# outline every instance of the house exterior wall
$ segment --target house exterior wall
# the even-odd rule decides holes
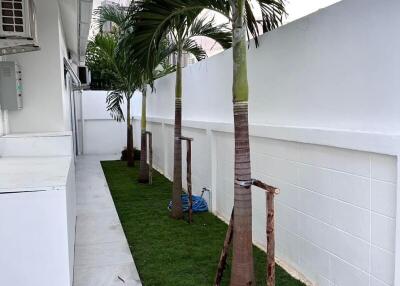
[[[58,22],[59,44],[59,84],[61,88],[62,102],[62,110],[64,130],[72,131],[71,120],[71,100],[70,95],[72,87],[71,82],[70,75],[67,73],[64,77],[64,58],[68,59],[67,47],[63,27],[63,25],[61,21],[61,17],[58,17]]]
[[[41,49],[40,51],[3,57],[6,60],[15,60],[21,65],[23,74],[23,104],[24,106],[22,110],[14,111],[9,111],[9,123],[10,133],[58,132],[70,130],[69,121],[69,115],[66,114],[68,106],[62,96],[66,94],[64,82],[64,73],[62,57],[66,54],[66,48],[64,42],[62,24],[60,20],[60,14],[58,1],[35,0],[37,15],[38,36]]]
[[[4,285],[30,285],[34,286],[49,285],[72,285],[69,275],[67,236],[65,225],[66,223],[65,202],[65,191],[47,191],[39,193],[26,193],[18,195],[2,195],[1,204],[2,225],[1,230],[2,236],[1,241],[13,243],[2,244],[2,258],[0,258],[0,263],[2,266],[2,274],[0,278],[0,282]],[[21,217],[20,209],[25,209],[25,217]],[[7,216],[9,223],[5,222]],[[22,228],[25,233],[20,233]],[[28,236],[24,234],[31,234]]]
[[[61,20],[61,9],[71,9],[68,11],[72,24],[78,26],[77,5],[59,7],[59,1],[35,0],[40,51],[0,57],[0,60],[16,61],[22,67],[23,79],[23,110],[9,111],[3,124],[3,111],[0,110],[0,179],[0,224],[1,266],[0,285],[9,285],[22,286],[27,285],[38,286],[49,285],[72,286],[73,280],[76,210],[74,150],[71,115],[71,85],[70,75],[64,73],[64,58],[68,58],[68,49],[78,49],[78,47],[67,46],[64,29],[74,30]],[[67,4],[66,0],[61,4]],[[77,39],[81,35],[75,35]]]
[[[28,285],[37,286],[49,285],[72,286],[73,276],[75,222],[76,218],[75,207],[74,166],[72,157],[59,156],[61,157],[32,157],[28,159],[23,157],[9,157],[0,159],[0,175],[6,177],[6,180],[2,180],[0,187],[0,250],[2,254],[0,258],[1,273],[0,278],[0,284],[20,286]]]

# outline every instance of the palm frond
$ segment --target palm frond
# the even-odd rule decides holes
[[[114,120],[120,121],[124,121],[125,120],[123,112],[121,106],[123,104],[124,100],[124,96],[122,92],[120,91],[112,91],[107,94],[106,100],[107,106],[107,111],[109,111],[111,116]]]
[[[258,38],[260,34],[260,24],[262,27],[262,32],[265,33],[270,31],[278,27],[282,24],[283,19],[286,15],[285,4],[284,0],[255,0],[261,11],[261,19],[258,21],[254,15],[254,9],[251,4],[251,0],[247,0],[245,3],[245,20],[247,28],[250,33],[253,37],[255,41],[256,46],[258,46],[259,42]]]
[[[197,61],[200,61],[206,58],[207,56],[207,55],[204,49],[194,40],[190,38],[189,38],[185,40],[182,48],[184,49],[182,50],[190,54],[191,54],[196,57]]]
[[[131,7],[133,18],[140,22],[140,33],[143,38],[137,40],[148,39],[151,45],[157,45],[158,40],[163,37],[165,32],[172,22],[185,15],[193,18],[193,15],[199,15],[200,11],[205,9],[217,12],[225,16],[228,20],[232,20],[230,1],[226,0],[138,0],[133,2]],[[256,5],[252,5],[252,0],[246,0],[245,5],[245,22],[248,32],[255,40],[257,47],[259,42],[258,38],[261,33],[270,31],[281,25],[283,18],[286,14],[285,7],[285,0],[256,0]],[[258,7],[261,11],[261,19],[256,19],[254,12]]]
[[[225,49],[230,48],[232,44],[232,34],[231,30],[227,24],[221,24],[217,25],[214,20],[214,18],[209,19],[207,16],[199,17],[194,20],[190,27],[190,36],[200,36],[209,38],[214,40],[218,43]]]
[[[284,0],[257,0],[261,10],[262,16],[263,32],[267,32],[272,30],[276,28],[282,24],[283,18],[287,15],[285,7],[285,3]]]
[[[166,39],[177,44],[174,33],[182,35],[184,29],[187,22],[192,21],[201,13],[202,8],[197,8],[191,7],[185,14],[181,13],[174,14],[174,9],[180,5],[180,0],[138,0],[131,3],[130,14],[131,16],[129,22],[134,31],[129,40],[132,48],[130,54],[131,58],[138,62],[140,65],[145,66],[151,71],[157,65],[153,60],[153,56],[160,49],[162,42]]]
[[[123,29],[127,19],[127,9],[117,4],[111,4],[107,5],[101,6],[100,7],[94,10],[93,14],[95,18],[95,21],[100,32],[102,32],[104,26],[107,22],[111,22],[112,23],[119,29]]]
[[[90,70],[100,74],[100,78],[106,80],[113,90],[107,95],[107,110],[110,111],[112,117],[118,121],[125,120],[121,109],[121,104],[125,98],[129,99],[137,88],[141,85],[141,77],[140,70],[135,69],[127,60],[126,53],[122,52],[122,49],[119,54],[117,50],[119,35],[113,34],[98,34],[94,39],[89,42],[86,57],[86,62]]]
[[[165,66],[160,66],[160,69],[156,69],[153,74],[153,79],[155,80],[163,77],[167,75],[176,71],[176,67],[173,65],[169,65]]]
[[[89,41],[86,54],[86,63],[90,70],[108,74],[114,79],[117,74],[115,59],[115,49],[117,44],[116,39],[113,35],[110,34],[106,35],[98,34],[93,40]]]
[[[131,3],[129,25],[133,32],[123,40],[130,45],[130,49],[129,57],[136,65],[144,67],[148,74],[157,66],[159,60],[176,53],[178,49],[182,47],[187,52],[192,53],[199,60],[206,57],[206,53],[201,49],[200,45],[189,39],[197,36],[210,38],[218,42],[224,48],[230,47],[232,41],[230,29],[226,24],[220,25],[216,25],[214,21],[200,16],[207,2],[207,8],[211,7],[206,0],[198,0],[198,2],[191,0],[138,0]],[[226,1],[220,2],[216,1],[214,6],[210,9],[214,9],[223,14],[229,6]],[[162,47],[165,40],[169,41],[169,45]],[[160,54],[158,58],[153,55]]]

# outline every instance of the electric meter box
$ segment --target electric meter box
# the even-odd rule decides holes
[[[23,105],[22,96],[22,72],[19,65],[14,62],[10,61],[0,61],[0,101],[1,109],[11,111],[18,110],[22,109]]]

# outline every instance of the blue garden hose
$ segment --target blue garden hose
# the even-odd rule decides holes
[[[200,196],[192,195],[192,203],[193,201],[192,209],[194,213],[199,212],[207,212],[208,210],[208,206],[206,201]],[[186,212],[189,210],[189,196],[186,194],[182,194],[181,197],[183,207],[183,211]],[[168,209],[171,210],[172,206],[172,202],[171,200],[168,206]]]

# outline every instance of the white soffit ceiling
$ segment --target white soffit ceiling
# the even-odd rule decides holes
[[[73,54],[74,61],[83,62],[86,51],[87,40],[89,33],[91,23],[93,0],[59,0],[61,14],[66,42],[68,48]]]
[[[83,62],[84,60],[85,55],[86,51],[86,46],[88,41],[88,37],[91,23],[92,13],[93,4],[93,0],[80,0],[79,4],[80,8],[79,31],[79,51],[80,61]]]
[[[77,38],[78,30],[78,0],[59,0],[60,6],[60,10],[65,39],[68,49],[72,52],[77,56],[78,52],[78,36]]]

